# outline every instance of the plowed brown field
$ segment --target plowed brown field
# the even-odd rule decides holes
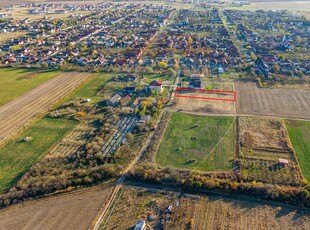
[[[236,109],[238,114],[247,114],[268,115],[285,117],[300,118],[310,118],[310,90],[294,89],[262,89],[257,87],[255,83],[251,82],[235,82],[235,88],[237,92],[237,96]]]
[[[56,102],[73,90],[79,85],[87,79],[91,75],[86,73],[71,72],[69,73],[62,73],[58,75],[50,80],[31,90],[19,97],[15,99],[0,107],[0,143],[11,137],[13,135],[24,125],[28,122],[37,114],[47,109],[50,105]]]
[[[25,230],[46,229],[83,230],[88,229],[92,222],[95,218],[100,209],[104,206],[108,199],[112,186],[106,186],[103,185],[83,190],[71,192],[47,198],[40,199],[35,201],[30,201],[3,209],[0,209],[0,229],[23,229]]]

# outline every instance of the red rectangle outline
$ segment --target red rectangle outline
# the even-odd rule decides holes
[[[236,102],[236,91],[222,90],[206,90],[202,89],[184,88],[176,88],[175,93],[174,91],[174,95],[175,97],[184,98],[192,98],[208,100],[214,100],[223,101],[232,102]],[[179,91],[190,91],[201,92],[218,93],[226,93],[231,94],[233,95],[233,99],[217,98],[206,97],[196,96],[183,96],[176,93]]]

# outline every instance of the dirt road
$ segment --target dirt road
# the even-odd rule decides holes
[[[66,95],[87,79],[91,75],[86,73],[70,72],[66,73],[62,73],[58,75],[50,80],[35,88],[31,90],[17,98],[0,107],[0,144],[9,138],[17,132],[20,128],[28,123],[34,116],[43,111]]]

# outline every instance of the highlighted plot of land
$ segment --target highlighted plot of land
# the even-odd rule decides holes
[[[175,92],[175,97],[186,98],[192,98],[208,100],[224,101],[231,102],[235,102],[236,100],[236,93],[235,91],[221,90],[206,90],[202,89],[182,88],[177,88]]]
[[[171,166],[181,168],[187,168],[211,171],[231,170],[235,147],[235,122],[233,117],[208,117],[196,116],[179,113],[173,113],[162,142],[156,156],[156,161],[163,166]]]

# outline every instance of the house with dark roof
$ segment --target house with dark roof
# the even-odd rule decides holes
[[[158,80],[156,80],[152,81],[149,85],[149,88],[152,90],[154,90],[158,92],[162,92],[163,89],[162,82]]]

